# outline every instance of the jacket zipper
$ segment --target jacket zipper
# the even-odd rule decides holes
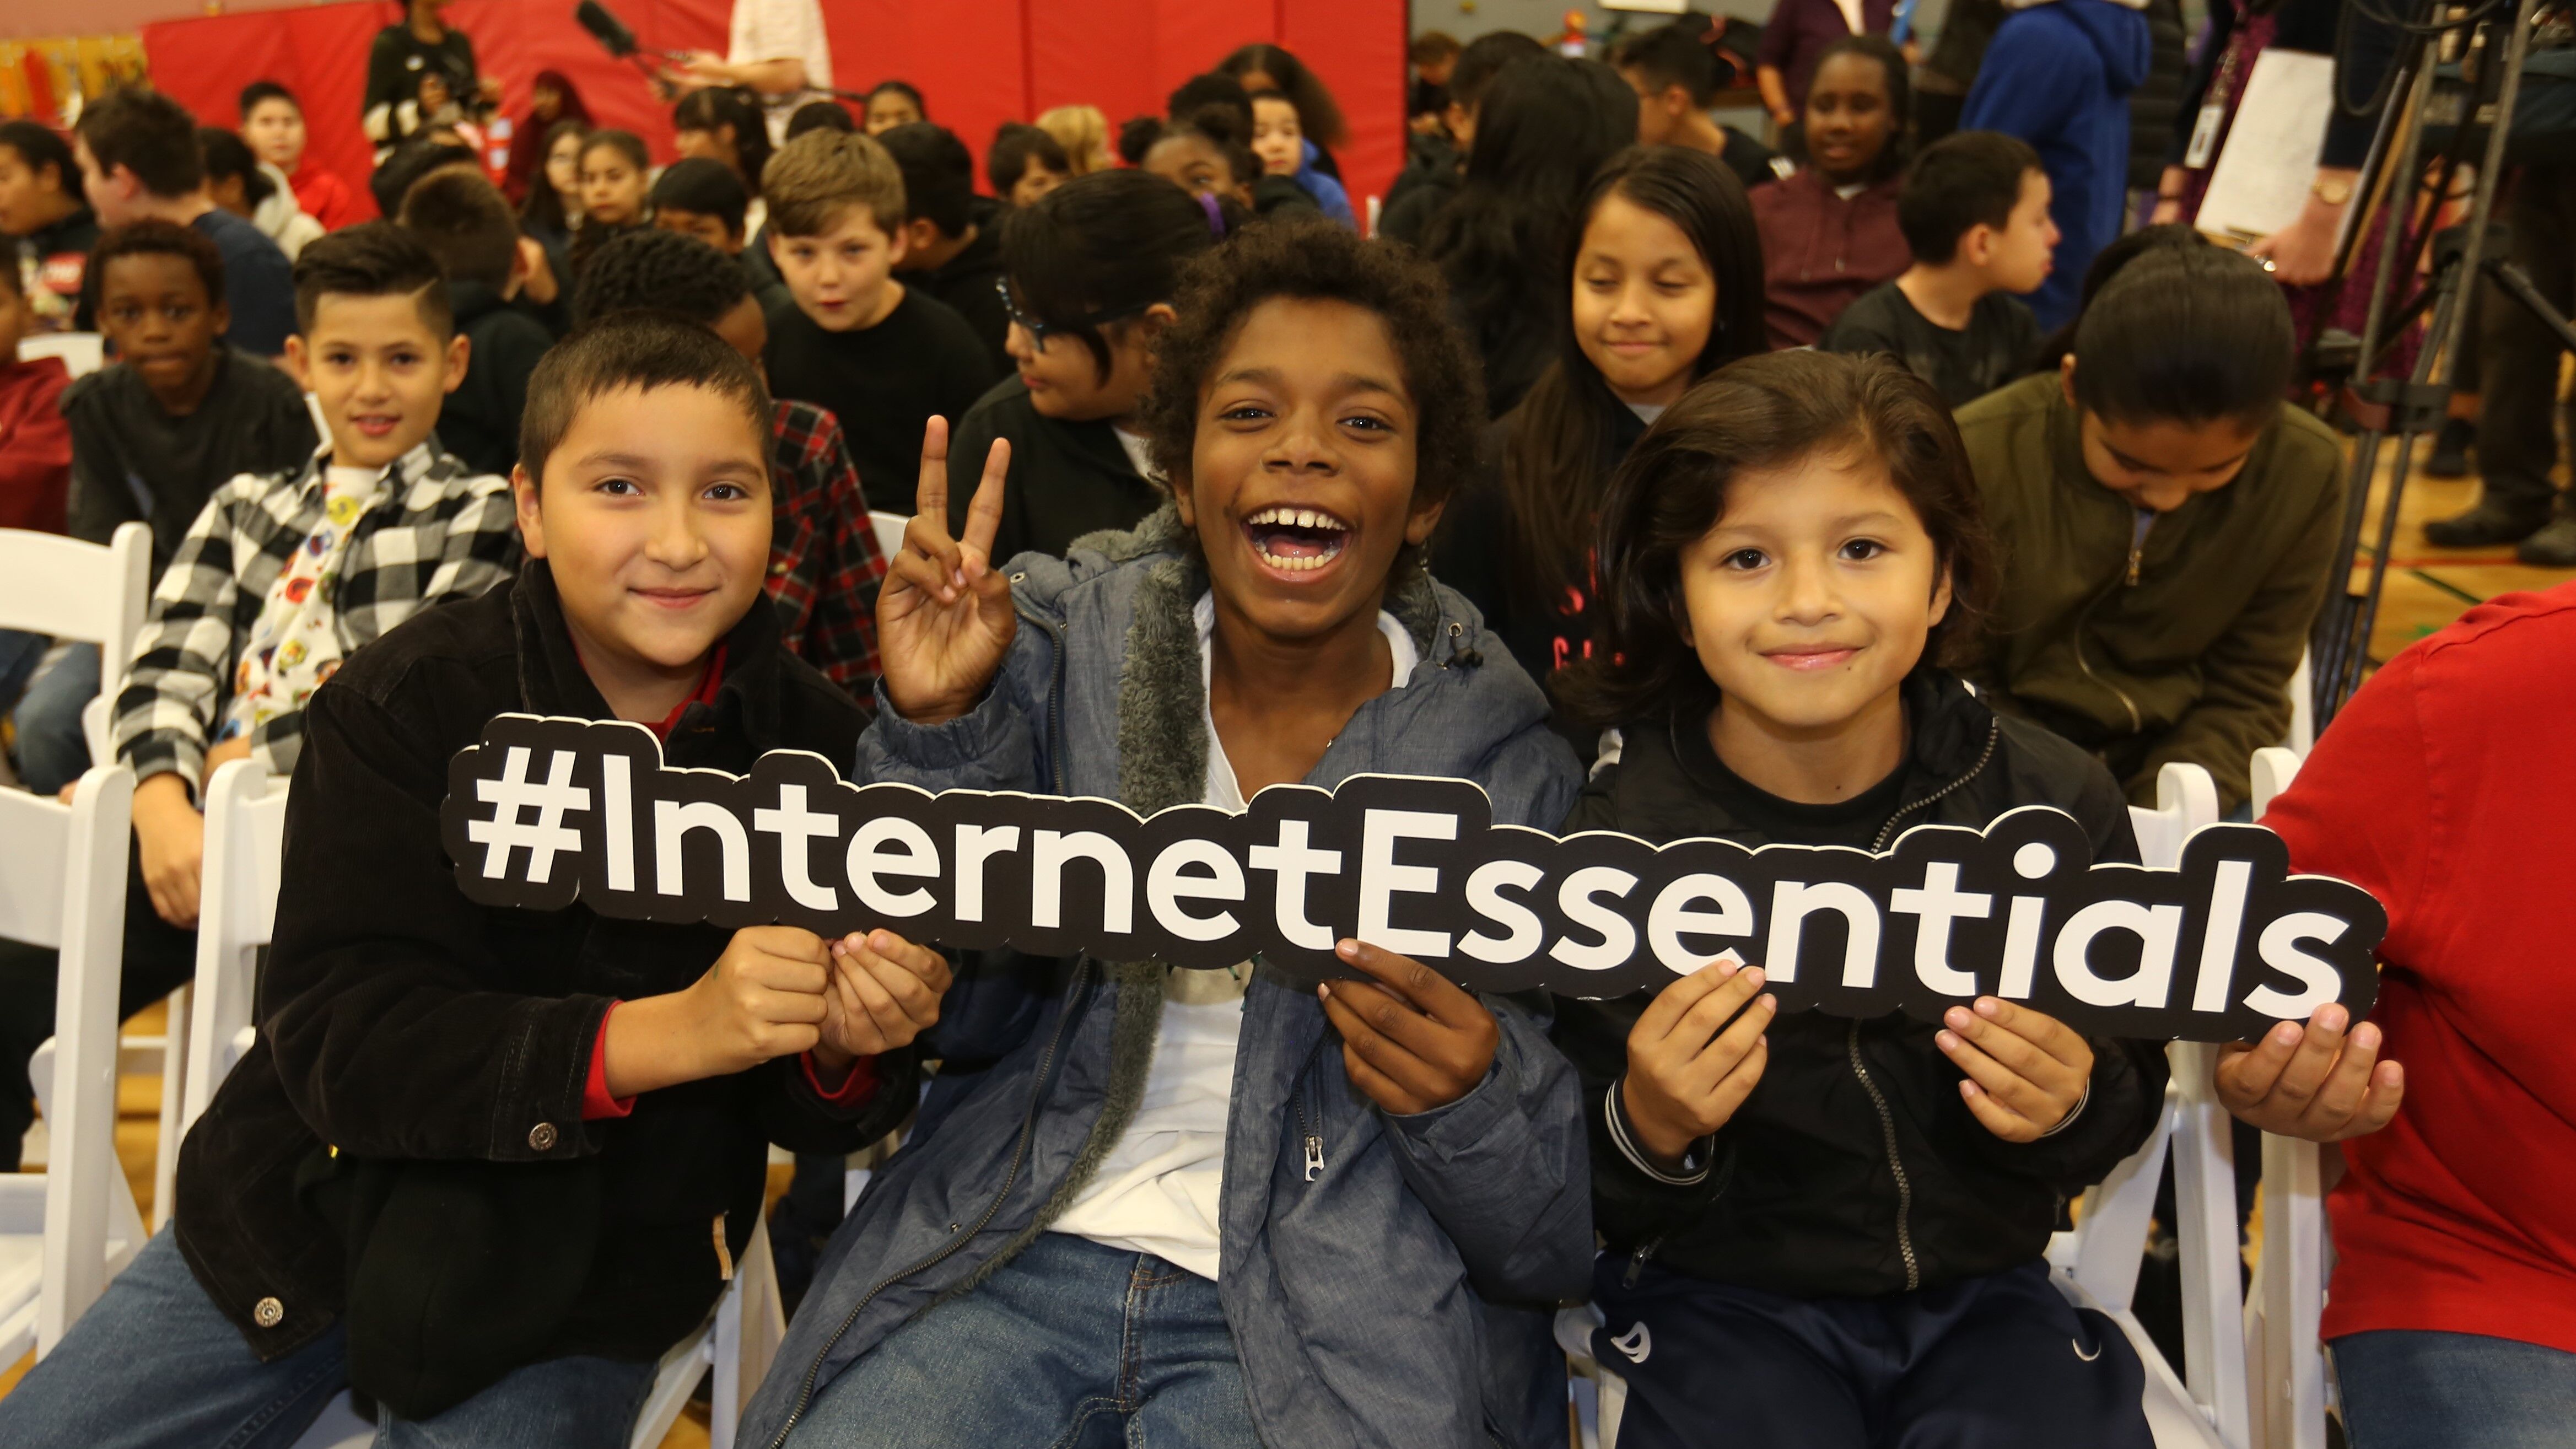
[[[2127,693],[2097,674],[2085,652],[2083,641],[2083,631],[2093,612],[2121,586],[2116,584],[2112,588],[2104,590],[2093,599],[2077,617],[2072,640],[2077,663],[2085,677],[2114,696],[2121,704],[2129,717],[2132,733],[2143,732],[2142,718],[2136,705]],[[2132,553],[2132,566],[2134,570],[2136,554]],[[2134,572],[2128,582],[2135,584]]]
[[[828,1338],[807,1369],[795,1404],[768,1448],[781,1449],[811,1403],[822,1363],[877,1295],[899,1281],[929,1270],[953,1255],[988,1226],[1010,1194],[1028,1154],[1038,1114],[1064,1032],[1075,1014],[1070,1005],[1088,987],[1091,963],[1087,957],[1079,961],[1055,1029],[1035,1071],[1022,1124],[1003,1183],[972,1226],[927,1257],[873,1284]],[[1049,716],[1051,771],[1058,795],[1065,794],[1062,749],[1053,747],[1060,727],[1064,689],[1064,652],[1062,635],[1051,625],[1022,611],[1021,617],[1047,634],[1053,646],[1053,672]]]
[[[1295,1117],[1303,1148],[1303,1181],[1311,1183],[1324,1171],[1326,1164],[1322,1138],[1318,1129],[1321,1118],[1320,1104],[1310,1122],[1308,1110],[1309,1099],[1318,1091],[1315,1066],[1322,1048],[1320,1037],[1300,1076],[1295,1098]]]
[[[1897,1241],[1906,1272],[1906,1292],[1919,1290],[1921,1279],[1919,1264],[1910,1229],[1911,1188],[1909,1178],[1899,1155],[1897,1134],[1892,1111],[1871,1077],[1862,1057],[1859,1020],[1851,1023],[1847,1040],[1848,1054],[1854,1073],[1875,1107],[1881,1125],[1886,1153],[1896,1186],[1898,1198]]]
[[[1884,1147],[1898,1195],[1897,1241],[1906,1271],[1906,1291],[1919,1290],[1922,1275],[1910,1228],[1911,1181],[1902,1161],[1893,1112],[1868,1070],[1861,1050],[1860,1021],[1854,1020],[1849,1029],[1846,1048],[1854,1074],[1872,1103],[1881,1124]],[[1991,760],[2000,736],[2000,720],[1991,720],[1986,744],[1977,761],[1965,772],[1936,791],[1895,811],[1882,826],[1872,846],[1874,852],[1883,851],[1899,823],[1960,789],[1979,776]],[[1650,1244],[1631,1265],[1629,1282],[1632,1286]]]

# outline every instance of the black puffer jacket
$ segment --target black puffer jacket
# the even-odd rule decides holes
[[[1991,1134],[1969,1113],[1956,1088],[1962,1076],[1933,1043],[1934,1026],[1897,1013],[1867,1022],[1785,1013],[1771,1025],[1766,1075],[1714,1142],[1714,1170],[1694,1186],[1672,1186],[1640,1170],[1614,1145],[1604,1113],[1626,1064],[1625,1038],[1651,997],[1642,994],[1613,1001],[1560,1001],[1554,1037],[1582,1075],[1592,1139],[1596,1224],[1609,1249],[1695,1276],[1798,1297],[1871,1296],[1938,1286],[2024,1264],[2040,1256],[2068,1198],[2104,1176],[2149,1135],[2168,1075],[2160,1044],[2096,1039],[2091,1095],[2064,1130],[2034,1143],[2013,1144]],[[2138,853],[2121,792],[2103,765],[2040,727],[1994,715],[1949,674],[1923,668],[1906,682],[1912,765],[1901,803],[1877,834],[1880,849],[1920,823],[1981,827],[2010,808],[2045,803],[2066,810],[2084,826],[2098,860],[2135,862]],[[1697,836],[1766,843],[1734,820],[1675,748],[1674,725],[1658,721],[1626,730],[1623,756],[1586,788],[1564,829],[1612,829],[1655,842]]]
[[[2156,191],[2184,105],[2189,60],[2187,35],[2178,0],[2148,0],[2142,11],[2149,25],[2152,59],[2145,79],[2130,93],[2130,161],[2127,185],[2131,190]]]

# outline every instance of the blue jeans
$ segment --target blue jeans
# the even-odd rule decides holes
[[[1259,1449],[1238,1356],[1213,1282],[1158,1258],[1050,1231],[977,1288],[925,1310],[843,1371],[818,1395],[788,1442],[804,1449],[1080,1449]]]
[[[51,645],[46,636],[10,629],[0,629],[0,714],[12,709]]]
[[[19,776],[28,789],[49,797],[78,778],[92,763],[82,726],[81,713],[100,688],[101,677],[100,653],[96,645],[70,644],[29,682],[16,707]]]
[[[2329,1343],[2338,1377],[2348,1439],[2352,1449],[2559,1449],[2576,1437],[2576,1354],[2509,1339],[2436,1331],[2380,1330],[2342,1336]]]
[[[296,1440],[346,1384],[344,1335],[339,1326],[280,1360],[262,1363],[198,1284],[165,1226],[60,1342],[0,1403],[0,1445],[81,1445],[86,1449],[284,1449]],[[390,1449],[624,1449],[639,1407],[654,1381],[656,1365],[567,1357],[521,1368],[464,1403],[426,1420],[407,1421],[383,1410],[375,1444]]]

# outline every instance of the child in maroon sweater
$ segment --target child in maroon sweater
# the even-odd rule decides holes
[[[1765,261],[1767,330],[1772,348],[1811,346],[1855,298],[1905,271],[1913,256],[1897,222],[1897,201],[1906,160],[1903,136],[1911,98],[1902,55],[1881,36],[1850,36],[1826,48],[1806,96],[1804,119],[1805,167],[1783,180],[1750,192]]]
[[[59,399],[70,378],[64,363],[58,358],[19,359],[17,348],[34,323],[17,268],[0,264],[0,527],[60,533],[64,530],[71,455],[70,430],[59,409]]]

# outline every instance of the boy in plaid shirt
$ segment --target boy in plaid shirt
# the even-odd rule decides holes
[[[348,229],[312,243],[295,264],[298,335],[287,341],[288,366],[317,397],[330,434],[327,447],[291,474],[237,476],[216,489],[159,580],[115,713],[115,748],[139,775],[133,810],[141,877],[153,915],[182,932],[196,923],[204,825],[194,794],[222,763],[248,755],[277,775],[291,772],[302,736],[304,703],[353,651],[432,603],[479,594],[511,573],[517,543],[507,480],[473,473],[433,442],[442,402],[465,378],[470,346],[456,330],[446,282],[435,259],[416,236],[381,221]],[[169,985],[137,981],[137,912],[129,909],[127,994],[148,1001],[185,979],[194,951],[176,961]]]
[[[888,565],[876,543],[866,498],[837,418],[823,407],[782,398],[774,400],[770,450],[775,515],[766,591],[777,606],[784,645],[872,712],[880,668],[873,611]],[[585,325],[612,313],[642,309],[670,311],[708,326],[758,367],[768,334],[764,314],[747,272],[738,262],[702,239],[674,231],[642,228],[600,248],[583,273],[573,302],[576,322]]]

